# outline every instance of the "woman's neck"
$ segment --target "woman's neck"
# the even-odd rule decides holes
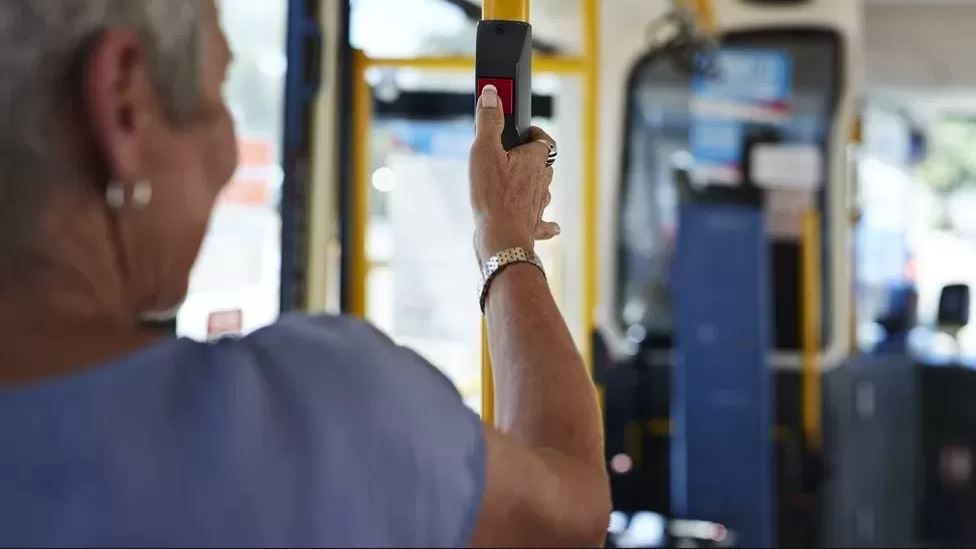
[[[50,325],[46,329],[6,331],[6,327],[1,327],[5,332],[0,338],[0,349],[5,357],[0,368],[0,388],[39,382],[57,377],[82,373],[109,361],[127,356],[141,349],[169,338],[172,335],[145,327],[136,327],[125,330],[102,330],[89,327],[65,327],[57,329]]]
[[[0,283],[0,351],[4,358],[0,365],[0,386],[40,381],[50,377],[78,373],[106,361],[126,355],[169,336],[140,323],[123,294],[121,281],[113,273],[111,268],[97,270],[98,258],[92,257],[86,262],[57,261],[36,257],[32,259],[24,258],[20,265],[33,264],[33,270],[22,269],[21,276],[10,276]]]

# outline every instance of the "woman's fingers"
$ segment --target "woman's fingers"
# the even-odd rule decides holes
[[[549,240],[561,234],[561,228],[556,222],[541,222],[538,227],[535,236],[536,240]]]
[[[536,165],[542,168],[550,168],[555,160],[556,150],[556,142],[545,132],[539,128],[535,127],[531,127],[529,133],[529,139],[527,143],[513,150],[512,153],[520,156],[531,165]]]

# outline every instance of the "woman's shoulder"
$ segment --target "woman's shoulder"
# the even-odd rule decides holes
[[[217,342],[213,345],[218,349],[228,346],[238,351],[242,349],[274,364],[285,365],[293,362],[340,365],[351,362],[362,364],[366,363],[409,360],[413,361],[419,358],[397,344],[385,334],[371,324],[359,318],[344,316],[324,315],[287,314],[271,325],[256,331],[249,335],[235,340]]]
[[[433,367],[362,320],[341,317],[290,315],[247,336],[205,343],[183,339],[167,341],[82,375],[51,382],[34,389],[0,393],[0,431],[17,453],[0,454],[0,470],[19,471],[14,487],[51,485],[50,471],[93,470],[105,493],[93,493],[86,483],[83,492],[92,496],[91,505],[125,525],[146,529],[181,523],[193,525],[232,524],[234,528],[224,540],[283,540],[275,545],[309,544],[319,546],[466,545],[483,490],[484,448],[481,424]],[[148,492],[170,512],[172,521],[147,524],[130,511]],[[213,532],[183,531],[186,540]],[[172,539],[173,529],[159,532],[155,539]],[[93,533],[119,540],[117,530]],[[119,471],[148,471],[152,474],[120,475]],[[55,483],[63,489],[63,473]],[[0,474],[0,494],[6,479]]]
[[[395,387],[411,387],[420,394],[440,393],[451,399],[459,397],[453,384],[444,374],[415,352],[396,343],[388,336],[371,324],[361,319],[346,316],[289,314],[282,317],[275,323],[242,338],[216,342],[211,346],[218,363],[228,359],[234,362],[246,361],[261,368],[264,374],[307,380],[311,383],[321,383],[339,378],[347,390],[363,389],[370,392]]]
[[[353,347],[362,342],[377,344],[394,345],[392,340],[368,322],[357,317],[323,314],[315,315],[291,313],[282,316],[276,322],[245,337],[244,341],[257,342],[266,345],[296,343],[310,345],[327,346],[339,348]]]
[[[272,444],[261,440],[262,448],[296,448],[294,471],[330,471],[325,475],[310,475],[322,484],[307,484],[316,498],[328,498],[330,509],[349,509],[348,515],[330,517],[345,525],[362,525],[355,539],[329,538],[338,544],[388,545],[392,540],[409,545],[432,544],[436,546],[467,545],[484,484],[484,441],[480,418],[465,406],[453,384],[436,368],[413,351],[400,346],[372,325],[359,319],[334,316],[287,315],[274,324],[245,337],[210,345],[218,353],[215,362],[222,387],[215,389],[241,408],[231,417],[248,417],[246,424],[283,438]],[[363,486],[382,487],[382,499]],[[354,510],[371,509],[368,521]],[[246,448],[245,453],[260,453],[260,449]]]

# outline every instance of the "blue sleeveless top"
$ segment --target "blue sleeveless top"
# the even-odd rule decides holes
[[[395,344],[367,324],[347,319],[291,316],[248,337],[209,344],[173,339],[75,376],[0,391],[0,546],[275,546],[432,547],[469,546],[483,491],[485,465],[483,431],[478,416],[466,408],[451,383],[419,356]]]

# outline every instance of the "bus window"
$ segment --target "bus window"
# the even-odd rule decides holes
[[[227,333],[248,332],[274,322],[278,315],[281,242],[278,203],[283,174],[280,165],[281,119],[286,61],[284,52],[287,2],[283,0],[222,0],[220,14],[235,58],[225,90],[227,102],[234,118],[239,138],[240,163],[237,171],[218,200],[201,253],[191,275],[189,294],[177,317],[178,335],[202,340]]]
[[[619,322],[633,338],[670,341],[672,328],[671,291],[669,277],[677,227],[677,187],[674,180],[675,163],[688,156],[688,142],[690,77],[666,59],[653,57],[644,60],[635,71],[632,80],[625,158],[626,172],[620,201],[617,310]]]
[[[408,58],[442,56],[474,56],[476,23],[481,17],[481,3],[464,0],[352,0],[350,15],[350,40],[353,47],[363,51],[370,57]],[[537,53],[551,55],[579,55],[582,51],[579,0],[533,0],[531,4],[534,42]],[[396,21],[396,25],[385,22]]]
[[[373,72],[370,76],[374,96],[368,186],[369,216],[367,222],[367,318],[397,341],[416,350],[451,379],[471,409],[481,409],[481,316],[476,297],[479,267],[473,255],[472,238],[474,231],[468,187],[468,154],[474,134],[471,75],[434,75],[429,71],[396,69]],[[570,113],[576,96],[560,86],[562,79],[541,76],[534,80],[533,123],[555,135],[572,135],[579,133],[559,128],[571,123],[565,113],[559,120],[553,117],[555,104],[567,97]],[[562,240],[539,243],[537,250],[546,266],[557,301],[564,292],[568,258]],[[559,192],[550,208],[549,218],[562,222],[568,197],[578,194],[577,173],[570,159],[561,165],[557,175]],[[562,140],[570,150],[574,149],[573,139]]]
[[[474,55],[475,21],[470,20],[461,9],[440,0],[353,0],[350,9],[350,39],[352,47],[364,51],[369,57],[386,57],[397,58],[420,57],[427,55]],[[383,32],[377,32],[378,22],[382,22]],[[395,20],[396,24],[384,23]]]
[[[815,145],[822,151],[830,151],[833,126],[841,90],[841,53],[840,38],[835,31],[787,29],[774,31],[731,33],[724,41],[725,46],[759,48],[783,51],[789,54],[793,67],[792,97],[790,103],[790,117],[786,124],[777,128],[779,143]],[[775,349],[786,351],[799,351],[801,343],[801,268],[802,210],[790,207],[791,197],[779,197],[780,191],[767,192],[767,222],[771,246],[771,271]],[[833,249],[830,234],[830,206],[833,193],[846,193],[843,182],[831,180],[830,155],[825,153],[822,158],[822,179],[819,190],[807,206],[821,211],[821,232],[822,344],[825,349],[831,345],[831,296],[846,289],[832,287],[830,274],[835,256],[842,251]],[[777,204],[787,204],[785,209],[777,211]]]
[[[689,140],[691,77],[664,55],[654,53],[637,64],[630,79],[623,181],[620,203],[616,308],[618,321],[632,341],[652,347],[670,347],[673,320],[670,275],[677,226],[676,211],[678,203],[675,178],[682,166],[690,163]],[[723,47],[768,49],[786,52],[792,60],[793,78],[789,120],[772,128],[778,143],[814,145],[825,151],[829,148],[840,87],[840,49],[838,36],[831,31],[790,30],[731,33],[723,38]],[[768,190],[765,203],[770,250],[776,350],[796,352],[800,346],[800,255],[803,208],[796,208],[796,197],[785,195],[793,191]],[[822,215],[822,286],[824,290],[823,346],[829,346],[830,299],[829,215]],[[844,192],[829,180],[829,155],[824,154],[820,190],[808,205],[827,213],[830,192]]]

